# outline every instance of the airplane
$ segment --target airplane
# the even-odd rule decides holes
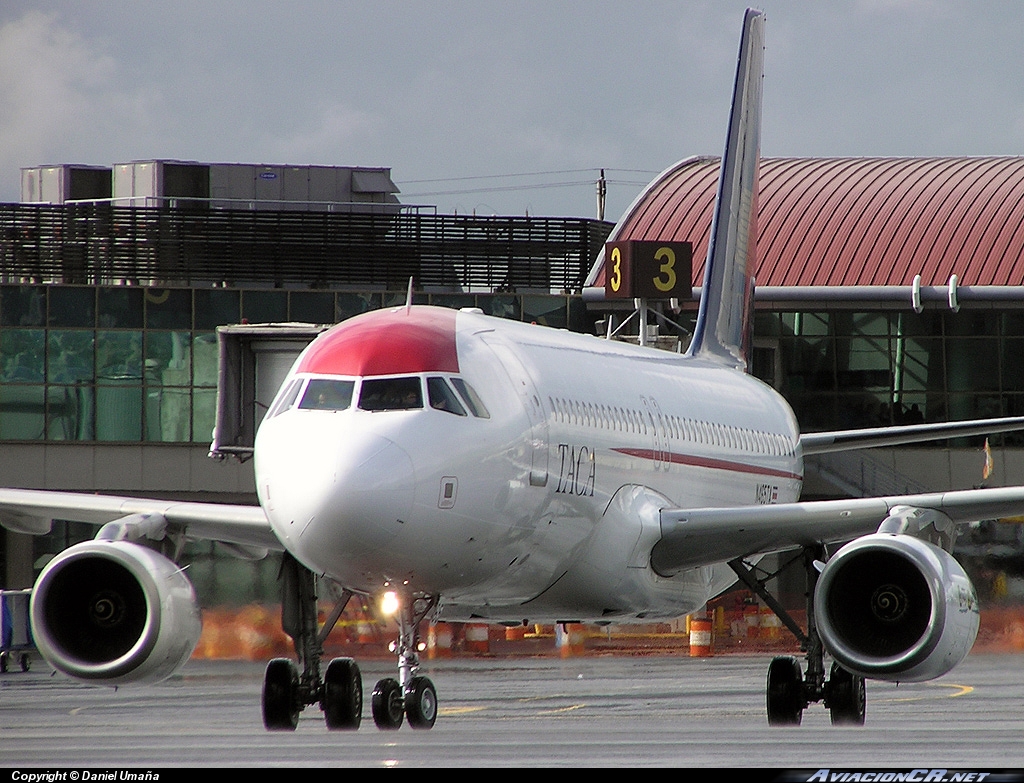
[[[382,730],[432,728],[439,712],[436,688],[419,670],[423,621],[636,623],[691,614],[740,580],[764,599],[801,640],[807,669],[793,656],[777,656],[767,668],[766,705],[769,725],[797,725],[810,704],[823,701],[836,725],[865,723],[865,679],[918,682],[944,675],[967,656],[979,628],[978,599],[967,575],[950,553],[957,524],[1024,513],[1024,486],[813,502],[800,502],[805,455],[1024,428],[1023,417],[803,434],[784,397],[747,372],[756,236],[764,16],[748,9],[744,21],[727,138],[696,327],[689,349],[681,354],[487,316],[477,311],[407,305],[359,315],[324,331],[299,355],[261,423],[253,449],[258,506],[181,502],[20,489],[0,489],[0,520],[9,530],[44,535],[55,518],[98,524],[96,539],[69,547],[46,564],[34,587],[29,615],[36,644],[50,666],[83,682],[111,685],[155,682],[173,674],[188,659],[200,635],[201,617],[195,593],[177,559],[186,540],[210,538],[249,558],[282,552],[282,620],[300,659],[274,658],[266,668],[261,702],[267,730],[295,730],[304,707],[318,704],[330,729],[357,729],[364,709],[362,676],[356,660],[336,657],[321,673],[322,643],[352,596],[386,600],[396,617],[398,676],[377,681],[370,698],[373,721]],[[808,628],[804,631],[769,592],[757,564],[765,554],[789,552],[808,579]],[[335,609],[321,625],[316,606],[323,584],[335,598]]]

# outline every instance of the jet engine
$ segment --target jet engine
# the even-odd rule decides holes
[[[822,570],[815,589],[814,613],[820,635],[827,651],[848,671],[873,679],[909,682],[929,680],[945,674],[962,661],[973,645],[979,626],[979,611],[975,589],[963,569],[947,551],[914,536],[879,533],[862,537],[841,548]]]
[[[78,680],[103,684],[152,683],[168,677],[187,660],[199,639],[202,618],[193,587],[178,565],[150,548],[123,541],[92,541],[74,545],[57,556],[45,567],[37,580],[29,608],[34,642],[45,659],[58,670]]]

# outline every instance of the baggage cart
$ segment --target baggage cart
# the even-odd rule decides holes
[[[30,667],[30,656],[34,648],[29,618],[29,605],[32,592],[31,588],[20,590],[0,590],[0,672],[7,672],[10,668],[12,660],[16,659],[22,671],[28,671]]]

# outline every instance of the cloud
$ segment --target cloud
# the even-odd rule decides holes
[[[79,154],[87,153],[89,147],[71,141],[83,128],[104,123],[103,116],[109,116],[113,103],[121,104],[125,100],[112,89],[116,74],[114,60],[72,32],[61,27],[55,15],[29,11],[19,18],[0,25],[0,169],[5,172],[33,164],[72,162],[64,159],[70,150]],[[0,193],[0,197],[13,199],[17,194]]]
[[[0,200],[18,200],[20,167],[52,163],[112,164],[150,158],[303,164],[391,166],[398,182],[551,170],[550,183],[561,184],[563,170],[610,168],[658,170],[689,154],[721,153],[744,0],[646,0],[638,6],[608,1],[591,3],[586,14],[568,0],[485,3],[457,0],[395,4],[361,0],[274,3],[263,0],[153,3],[65,0],[41,14],[38,0],[0,0]],[[954,0],[856,0],[840,8],[812,0],[762,0],[768,16],[763,153],[770,155],[979,154],[1022,152],[1024,85],[1014,71],[1023,6],[1016,0],[971,5]],[[593,186],[587,185],[488,194],[497,211],[584,215],[593,212]]]
[[[365,148],[370,139],[384,131],[384,120],[373,113],[338,103],[325,106],[307,118],[299,118],[304,123],[294,130],[268,138],[263,145],[274,158],[274,162],[290,162],[299,161],[324,165],[337,165],[348,156],[353,148]],[[375,165],[372,163],[347,161],[355,165]]]
[[[859,0],[855,5],[856,9],[862,12],[883,14],[908,12],[915,13],[925,13],[944,14],[950,10],[951,4],[948,0]]]

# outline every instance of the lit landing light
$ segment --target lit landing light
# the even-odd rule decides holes
[[[383,593],[380,602],[380,610],[386,616],[391,617],[396,615],[401,609],[401,599],[397,592],[389,590]],[[390,652],[397,652],[398,648],[398,644],[395,640],[389,643],[388,648]],[[416,646],[417,652],[423,652],[427,646],[425,642],[419,641]]]
[[[380,603],[380,607],[383,614],[387,616],[392,616],[396,614],[400,607],[400,601],[398,595],[395,591],[386,591],[383,595]]]
[[[396,653],[398,650],[398,643],[395,641],[391,641],[388,646],[389,652]],[[421,641],[417,643],[416,648],[417,652],[423,652],[427,649],[427,644]]]

